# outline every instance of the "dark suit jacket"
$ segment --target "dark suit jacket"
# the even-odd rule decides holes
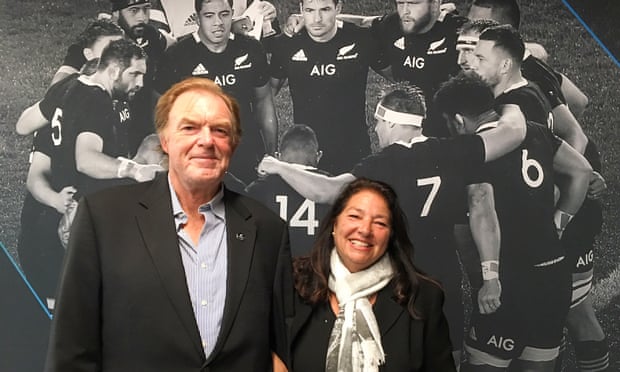
[[[380,367],[379,372],[447,372],[456,371],[454,364],[447,322],[442,310],[444,295],[439,287],[427,281],[421,281],[420,290],[415,301],[415,307],[422,319],[413,319],[404,307],[394,301],[393,297],[393,286],[389,285],[379,291],[373,310],[381,333],[382,343],[386,357],[386,363]],[[302,334],[310,321],[325,321],[317,317],[313,317],[313,312],[317,309],[303,303],[297,295],[295,316],[291,327],[292,353],[292,358],[299,352],[304,353],[304,359],[317,361],[316,365],[309,366],[310,363],[302,363],[301,368],[293,368],[292,372],[303,372],[307,371],[316,372],[324,371],[324,366],[328,344],[329,334],[319,340],[310,340],[314,347],[303,350],[297,350],[296,342]],[[334,322],[327,321],[326,327],[330,332]],[[298,363],[293,360],[292,365],[299,367]],[[319,306],[329,307],[328,303]]]
[[[151,182],[105,190],[81,200],[76,215],[61,281],[50,341],[46,370],[60,372],[83,371],[168,371],[173,372],[196,371],[268,371],[271,367],[271,349],[287,359],[285,316],[291,313],[293,299],[289,245],[286,225],[278,216],[253,200],[227,190],[224,196],[227,230],[228,260],[227,293],[220,333],[213,354],[205,358],[188,291],[173,218],[167,176],[163,174]]]

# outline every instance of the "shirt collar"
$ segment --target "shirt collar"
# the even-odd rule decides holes
[[[224,192],[223,186],[220,186],[219,190],[213,198],[208,202],[199,206],[199,213],[206,213],[210,211],[219,219],[225,220],[225,205],[223,200]],[[168,184],[171,197],[173,215],[175,220],[175,225],[178,232],[178,230],[180,225],[187,223],[187,216],[181,205],[168,175]]]
[[[508,93],[508,92],[522,87],[527,85],[528,83],[528,82],[525,78],[521,78],[521,80],[510,86],[503,91],[503,93]]]
[[[415,144],[418,143],[424,142],[429,139],[428,138],[428,137],[421,135],[413,138],[408,142],[400,141],[396,141],[393,143],[410,148]]]

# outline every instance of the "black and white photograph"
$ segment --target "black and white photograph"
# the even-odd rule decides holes
[[[0,225],[0,371],[228,371],[232,370],[281,371],[620,371],[620,82],[619,5],[612,0],[33,0],[11,2],[0,0],[0,167],[3,173]]]

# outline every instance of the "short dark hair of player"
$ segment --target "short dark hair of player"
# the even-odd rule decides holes
[[[493,27],[500,25],[497,21],[486,19],[478,19],[480,20],[469,21],[464,24],[459,31],[459,34],[467,34],[471,33],[480,34],[488,28]]]
[[[340,0],[332,0],[335,6],[339,4],[340,2]],[[305,0],[299,0],[299,3],[302,7],[303,5],[303,1]]]
[[[412,317],[419,319],[421,314],[417,314],[414,308],[414,303],[418,290],[420,280],[429,280],[417,270],[412,262],[413,252],[413,246],[408,235],[406,218],[399,204],[396,193],[388,184],[364,178],[359,178],[348,184],[341,192],[320,225],[318,234],[309,256],[296,258],[293,263],[295,288],[304,301],[310,304],[317,304],[329,302],[329,292],[328,281],[330,273],[330,257],[335,245],[332,233],[337,218],[343,211],[348,201],[356,194],[363,191],[371,191],[382,197],[388,206],[390,213],[390,221],[391,231],[386,254],[389,254],[395,274],[394,279],[394,297],[397,302],[407,308]]]
[[[207,3],[215,0],[194,0],[194,6],[196,13],[200,13],[202,9],[204,3]],[[232,10],[233,6],[234,0],[227,0]]]
[[[456,113],[469,117],[476,117],[492,109],[493,109],[495,100],[493,92],[487,83],[478,75],[472,71],[462,71],[456,76],[441,84],[434,97],[434,106],[437,111],[452,118]]]
[[[231,142],[234,149],[237,146],[241,138],[242,131],[241,129],[239,107],[237,101],[231,96],[225,93],[219,86],[209,79],[193,77],[181,81],[175,84],[160,97],[155,108],[155,129],[159,135],[166,127],[171,109],[177,98],[182,94],[189,91],[200,91],[210,93],[222,99],[230,112],[232,117],[232,131]]]
[[[479,40],[486,40],[494,42],[494,48],[500,48],[509,54],[509,55],[518,66],[520,66],[525,52],[525,46],[520,34],[515,28],[509,25],[498,25],[500,26],[489,27],[480,34]]]
[[[122,71],[131,66],[132,60],[147,59],[147,56],[143,49],[134,42],[127,39],[121,39],[110,42],[110,44],[103,49],[98,66],[99,71],[105,70],[111,63],[118,63]]]
[[[502,24],[509,24],[519,30],[520,25],[521,13],[517,0],[474,0],[472,4],[473,5],[486,8],[490,8],[493,14],[493,18]]]
[[[309,126],[301,124],[296,124],[287,129],[282,136],[279,148],[282,156],[286,158],[284,161],[313,166],[317,166],[317,154],[319,150],[318,140],[314,131]],[[295,161],[288,160],[289,157],[295,157]]]
[[[87,48],[91,48],[98,39],[102,37],[111,36],[123,36],[124,32],[119,26],[112,22],[108,20],[96,20],[88,25],[77,38],[76,43],[78,45],[83,49]]]
[[[425,116],[426,114],[426,106],[424,94],[421,89],[407,82],[398,82],[389,85],[381,90],[385,92],[380,100],[380,104],[386,108],[397,112]]]

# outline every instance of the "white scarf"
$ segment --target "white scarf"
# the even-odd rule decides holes
[[[385,362],[385,354],[382,347],[380,333],[373,310],[368,297],[385,287],[394,275],[389,254],[384,254],[382,258],[368,268],[359,272],[351,273],[343,264],[336,250],[332,249],[330,261],[330,274],[328,285],[331,291],[335,293],[339,304],[339,312],[330,336],[326,360],[326,372],[378,372],[378,366]]]

